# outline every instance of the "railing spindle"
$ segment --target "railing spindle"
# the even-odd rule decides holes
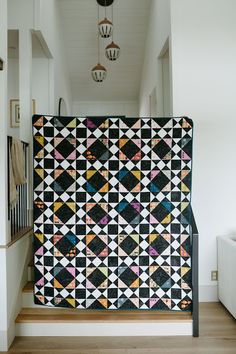
[[[28,206],[27,200],[28,196],[28,184],[26,183],[22,185],[17,186],[17,191],[18,197],[15,205],[11,206],[10,203],[10,161],[11,155],[12,137],[8,137],[7,141],[8,173],[8,218],[10,226],[11,238],[12,239],[16,238],[19,234],[23,234],[25,232],[29,229]],[[24,167],[26,180],[27,182],[28,176],[28,143],[22,142],[23,146],[23,151],[25,159],[25,165]]]

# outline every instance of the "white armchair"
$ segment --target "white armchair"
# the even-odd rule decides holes
[[[220,236],[217,238],[218,250],[218,287],[219,299],[232,315],[236,318],[236,235],[231,236],[230,235],[226,236]]]

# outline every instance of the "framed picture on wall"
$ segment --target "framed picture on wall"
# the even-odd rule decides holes
[[[10,126],[13,128],[18,128],[20,125],[20,103],[19,99],[11,99],[10,102]],[[35,114],[36,108],[36,103],[35,99],[32,99],[32,114]]]

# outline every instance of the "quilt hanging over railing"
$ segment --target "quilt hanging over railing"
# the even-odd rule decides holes
[[[191,240],[189,232],[192,140],[192,121],[185,117],[176,118],[58,117],[34,115],[33,120],[34,142],[34,201],[35,303],[44,305],[85,309],[146,309],[169,310],[191,310]]]

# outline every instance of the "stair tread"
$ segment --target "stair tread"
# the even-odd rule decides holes
[[[18,323],[23,322],[28,323],[41,322],[39,323],[48,322],[77,322],[148,322],[187,322],[192,321],[192,316],[190,312],[183,312],[147,310],[88,310],[72,309],[41,306],[39,307],[30,307],[23,308],[17,317],[16,322]],[[33,293],[34,282],[28,282],[23,289],[23,293]]]
[[[98,322],[108,323],[121,322],[163,322],[167,323],[180,322],[192,322],[192,316],[190,312],[175,312],[148,310],[101,310],[83,310],[73,309],[37,308],[23,308],[16,319],[16,323],[48,323],[52,322],[63,323]]]
[[[23,286],[22,292],[24,293],[33,292],[34,284],[34,282],[30,281],[29,282],[28,281],[24,287]]]

